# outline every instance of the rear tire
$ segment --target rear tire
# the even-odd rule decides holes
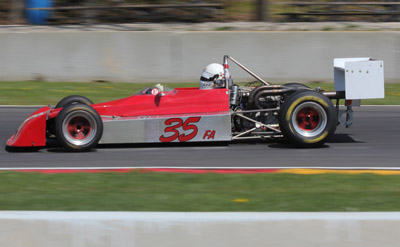
[[[55,107],[56,108],[61,108],[67,105],[71,104],[82,103],[88,105],[90,105],[94,103],[89,99],[83,96],[75,95],[70,95],[72,96],[68,96],[59,101]]]
[[[301,83],[300,83],[293,82],[289,83],[282,85],[290,88],[293,88],[299,90],[311,90],[311,88],[310,87],[306,85]]]
[[[103,124],[100,116],[92,107],[81,103],[71,104],[64,107],[59,113],[56,118],[55,125],[55,129],[57,140],[67,151],[88,151],[97,145],[102,136],[103,130]]]
[[[289,142],[299,147],[308,148],[322,146],[335,132],[337,124],[337,114],[335,108],[330,100],[321,94],[314,91],[310,91],[300,91],[290,96],[283,104],[279,114],[279,124],[282,132]]]

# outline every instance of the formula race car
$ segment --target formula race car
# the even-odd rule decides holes
[[[361,58],[335,59],[335,92],[326,92],[318,88],[313,90],[305,85],[297,83],[290,83],[282,85],[272,85],[263,80],[230,56],[224,55],[223,64],[211,64],[206,67],[201,75],[199,88],[178,88],[166,91],[160,84],[153,88],[147,88],[130,97],[103,103],[94,104],[87,98],[75,95],[64,98],[54,107],[47,106],[39,109],[29,116],[7,142],[7,149],[12,150],[19,147],[45,147],[54,142],[70,151],[87,151],[101,144],[192,142],[227,141],[260,138],[285,138],[289,143],[305,148],[321,146],[332,136],[339,124],[349,127],[352,123],[352,106],[364,98],[384,98],[383,61]],[[259,81],[259,85],[250,84],[245,86],[240,86],[233,83],[229,70],[228,60],[232,61]],[[345,108],[339,106],[340,99],[345,99]],[[331,102],[336,100],[336,106]]]

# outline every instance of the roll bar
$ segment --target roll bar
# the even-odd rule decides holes
[[[223,62],[225,77],[226,81],[227,81],[232,78],[231,77],[229,71],[228,59],[235,63],[236,64],[256,79],[261,82],[265,85],[269,86],[271,84],[267,82],[258,76],[253,72],[240,63],[236,60],[228,55],[224,55]]]

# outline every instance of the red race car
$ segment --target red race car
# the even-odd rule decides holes
[[[317,147],[323,145],[334,133],[339,122],[349,128],[352,122],[352,104],[350,100],[383,96],[383,62],[364,58],[340,59],[335,60],[335,86],[341,90],[330,92],[325,92],[319,89],[313,90],[303,84],[293,83],[282,85],[271,85],[263,80],[233,58],[225,55],[222,64],[211,64],[206,67],[201,75],[199,88],[178,88],[166,91],[160,84],[153,88],[147,88],[132,96],[117,100],[95,104],[85,97],[75,95],[64,98],[53,108],[46,106],[31,114],[7,142],[8,149],[12,150],[19,147],[45,147],[54,142],[70,151],[87,151],[101,144],[180,142],[198,142],[227,141],[260,138],[284,138],[294,145],[302,147]],[[368,76],[375,75],[372,82],[374,88],[361,90],[353,88],[351,75],[346,72],[348,66],[369,67]],[[232,61],[258,80],[260,84],[251,83],[245,86],[234,85],[229,72],[228,59]],[[339,99],[346,99],[346,109],[339,110]],[[331,100],[336,100],[336,108]]]

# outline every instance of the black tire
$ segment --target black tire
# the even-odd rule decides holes
[[[308,148],[322,146],[335,132],[337,124],[337,114],[334,106],[328,98],[317,92],[316,91],[305,91],[300,91],[290,96],[283,104],[279,113],[279,122],[280,128],[285,138],[291,143],[299,147]]]
[[[58,143],[62,145],[67,151],[88,151],[97,145],[102,136],[103,130],[103,124],[100,116],[92,107],[81,103],[71,104],[64,107],[59,113],[56,118],[55,125],[55,130]]]
[[[282,85],[290,88],[292,88],[299,90],[311,90],[311,88],[304,84],[293,82],[291,83],[289,83]]]
[[[61,108],[67,105],[71,104],[82,103],[88,105],[90,105],[94,103],[89,99],[83,96],[75,95],[70,95],[72,96],[68,96],[59,101],[55,107],[56,108]]]

